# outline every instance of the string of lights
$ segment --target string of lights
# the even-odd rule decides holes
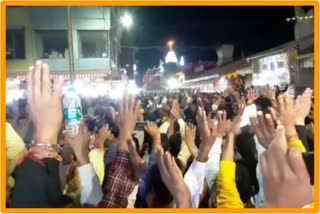
[[[313,16],[300,16],[296,17],[286,18],[287,23],[288,22],[302,20],[300,21],[305,20],[309,20],[313,19]]]

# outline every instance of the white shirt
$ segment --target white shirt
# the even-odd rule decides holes
[[[256,136],[254,136],[254,137],[256,148],[258,155],[258,161],[256,169],[256,174],[259,185],[259,192],[254,196],[255,206],[257,208],[262,207],[262,206],[264,199],[263,182],[263,176],[261,170],[260,161],[260,156],[265,150],[265,148],[264,147],[260,145]]]
[[[78,167],[79,177],[80,177],[81,191],[81,196],[80,200],[82,205],[86,204],[88,205],[97,206],[100,201],[101,201],[103,196],[102,189],[99,182],[98,178],[91,164],[88,164]]]
[[[222,142],[222,138],[216,138],[215,142],[211,148],[208,157],[209,155],[209,159],[206,166],[206,175],[205,175],[207,183],[209,188],[213,185],[213,183],[217,176],[219,172],[220,161],[222,150],[221,151]]]
[[[159,128],[160,129],[160,133],[162,133],[166,134],[170,126],[170,123],[168,121],[164,121],[166,122],[163,122]],[[178,123],[180,128],[179,132],[180,130],[181,137],[184,137],[185,133],[185,127],[186,125],[183,119],[180,118],[178,121]]]
[[[184,180],[190,191],[191,195],[192,207],[194,208],[198,208],[199,204],[200,195],[202,194],[203,187],[206,169],[207,162],[201,162],[194,160],[186,173],[184,177]]]
[[[138,189],[139,185],[136,185],[133,190],[132,192],[128,197],[128,203],[127,208],[134,208],[134,203],[135,205],[136,198],[138,191]]]

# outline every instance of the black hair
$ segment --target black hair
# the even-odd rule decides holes
[[[120,131],[119,127],[113,123],[109,123],[109,129],[116,139],[117,138],[118,138]]]
[[[182,140],[181,134],[180,133],[176,133],[171,136],[170,136],[169,140],[169,144],[170,148],[169,150],[172,156],[177,157],[180,152],[181,148]]]
[[[255,193],[256,191],[255,192],[254,178],[251,176],[249,167],[248,166],[246,162],[246,161],[241,160],[237,160],[236,163],[236,183],[237,189],[239,193],[241,199],[243,203],[247,203]]]
[[[260,96],[260,97],[257,98],[254,102],[256,105],[258,109],[259,110],[264,111],[262,112],[267,113],[269,112],[268,108],[272,106],[271,102],[269,98]]]
[[[160,136],[161,138],[161,144],[164,150],[165,151],[169,150],[169,146],[170,146],[169,140],[167,134],[163,133],[162,132]]]
[[[244,159],[246,159],[254,161],[256,160],[256,148],[253,134],[249,132],[244,132],[235,137],[236,148],[237,150],[243,158]]]
[[[105,119],[106,111],[106,109],[102,107],[100,107],[94,110],[94,115],[97,116],[102,117],[100,118]]]
[[[257,179],[256,170],[257,165],[258,161],[256,157],[257,157],[257,153],[253,134],[248,132],[245,132],[238,135],[235,140],[236,146],[237,151],[239,152],[242,158],[242,163],[246,165],[248,172],[249,175],[251,180],[250,180],[252,187],[252,195],[257,194],[259,190],[259,184]]]
[[[152,207],[155,208],[159,208],[163,207],[167,205],[173,201],[173,197],[168,189],[161,179],[161,175],[159,170],[158,165],[154,165],[151,169],[151,181],[150,179],[151,186],[151,190],[155,195],[156,198],[153,201]]]
[[[136,147],[136,151],[139,152],[140,151],[140,147],[139,140],[135,137],[133,137],[133,141],[134,141]]]

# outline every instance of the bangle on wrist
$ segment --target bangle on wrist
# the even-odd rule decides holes
[[[33,143],[29,145],[29,153],[31,153],[36,157],[41,160],[47,158],[51,158],[55,159],[60,162],[62,161],[61,155],[57,154],[61,151],[61,147],[59,145],[53,144],[37,143],[31,142]]]
[[[57,151],[55,152],[60,152],[62,150],[60,146],[56,144],[52,144],[40,143],[35,143],[33,140],[29,146],[29,149],[36,147],[38,147],[50,149]]]

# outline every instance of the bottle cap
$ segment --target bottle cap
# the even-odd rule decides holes
[[[72,87],[70,87],[66,90],[69,92],[76,92],[74,88]]]

